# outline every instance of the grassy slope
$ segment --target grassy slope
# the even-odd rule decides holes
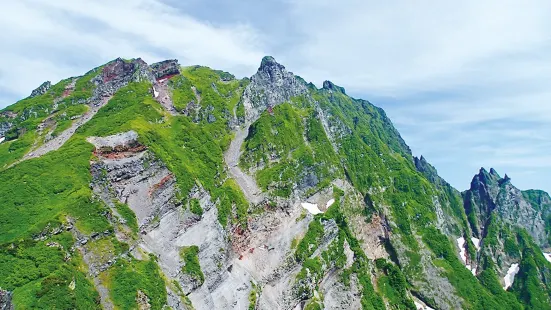
[[[72,122],[71,117],[83,114],[87,109],[86,105],[81,101],[90,97],[94,87],[90,80],[98,74],[100,68],[97,68],[87,73],[83,76],[78,78],[74,90],[70,95],[58,102],[58,105],[55,113],[50,115],[54,99],[61,97],[65,88],[71,81],[71,79],[63,80],[56,84],[45,94],[32,98],[26,98],[2,110],[17,113],[18,117],[14,120],[6,117],[0,117],[0,122],[8,121],[14,125],[6,135],[9,141],[0,144],[0,169],[4,168],[21,158],[30,150],[35,142],[38,146],[43,142],[44,134],[50,129],[46,129],[42,136],[39,136],[37,132],[37,126],[49,116],[58,124],[52,135],[56,136],[71,125]]]

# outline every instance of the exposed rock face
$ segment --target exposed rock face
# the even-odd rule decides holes
[[[12,126],[12,124],[8,122],[4,122],[0,123],[0,137],[4,137],[6,133],[6,132],[10,130]]]
[[[90,137],[86,140],[91,143],[98,149],[109,149],[113,150],[117,148],[120,149],[127,149],[138,145],[138,140],[137,142],[138,134],[134,131],[129,131],[106,137]]]
[[[246,121],[250,122],[258,118],[260,114],[269,107],[272,108],[277,105],[289,100],[293,97],[303,95],[307,93],[307,89],[305,83],[294,76],[293,73],[287,71],[284,66],[276,62],[274,58],[270,56],[266,56],[262,60],[261,64],[256,74],[251,77],[251,82],[247,87],[243,95],[243,103],[245,107],[246,115]]]
[[[0,310],[12,310],[14,309],[11,301],[12,297],[12,293],[8,291],[0,289]]]
[[[172,76],[180,74],[180,67],[178,63],[178,60],[174,59],[172,60],[167,60],[152,64],[151,68],[156,79],[159,80],[171,77]]]
[[[137,82],[148,81],[153,83],[155,81],[155,77],[150,67],[140,58],[127,61],[120,58],[117,58],[104,66],[101,73],[92,80],[96,85],[92,100],[97,100],[100,98],[113,95],[116,91],[125,86],[131,82]]]
[[[34,89],[31,93],[30,98],[45,94],[51,87],[51,82],[49,81],[45,81],[45,82],[41,84],[38,88]]]

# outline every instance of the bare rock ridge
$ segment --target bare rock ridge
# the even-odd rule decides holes
[[[30,98],[38,96],[46,93],[51,87],[51,82],[49,81],[45,81],[45,82],[41,84],[38,88],[34,89],[31,93]]]
[[[307,88],[304,82],[296,78],[293,73],[287,71],[284,66],[276,62],[274,58],[270,56],[266,56],[262,60],[261,64],[257,72],[251,78],[251,82],[247,87],[243,95],[243,103],[245,107],[246,115],[246,122],[250,123],[257,119],[261,113],[269,107],[272,108],[278,104],[288,101],[293,97],[307,94]]]

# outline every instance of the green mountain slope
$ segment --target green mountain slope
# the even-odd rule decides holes
[[[0,305],[7,308],[104,309],[297,309],[551,309],[551,266],[543,251],[549,251],[551,199],[542,191],[520,191],[494,171],[481,170],[465,193],[460,193],[441,178],[424,157],[415,158],[383,110],[366,101],[347,96],[344,89],[326,80],[320,89],[287,71],[271,57],[264,58],[255,76],[239,80],[229,73],[198,66],[182,67],[174,60],[148,65],[140,59],[116,59],[81,76],[64,80],[52,86],[47,82],[26,98],[0,112],[0,217]]]

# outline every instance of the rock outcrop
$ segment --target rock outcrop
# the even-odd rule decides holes
[[[549,207],[549,203],[545,203],[547,199],[543,193],[536,194],[533,201],[535,204],[525,199],[526,195],[512,184],[510,178],[507,177],[501,178],[497,172],[491,168],[489,173],[482,167],[480,172],[473,178],[470,189],[463,193],[464,197],[465,209],[473,231],[477,237],[483,237],[492,213],[496,213],[498,217],[509,225],[519,227],[527,230],[540,247],[549,247],[549,242],[550,232],[546,230],[546,222],[551,211]],[[538,202],[542,203],[538,207]]]
[[[181,74],[180,73],[180,66],[178,62],[178,60],[174,59],[172,60],[167,60],[152,64],[151,68],[156,79],[156,80],[160,80],[169,78],[175,75]]]
[[[323,82],[323,84],[322,88],[326,90],[332,91],[339,92],[343,94],[346,94],[345,89],[342,87],[336,85],[330,81],[327,80]]]
[[[276,62],[274,58],[270,56],[266,56],[262,60],[261,64],[256,74],[252,76],[250,84],[247,86],[243,95],[242,102],[244,104],[246,113],[246,121],[251,122],[258,118],[262,112],[279,104],[288,101],[292,98],[298,96],[307,94],[307,87],[303,81],[295,77],[293,73],[287,71],[284,66]]]
[[[12,297],[12,293],[8,291],[4,290],[3,291],[0,287],[0,310],[12,310],[14,309],[11,301]]]
[[[51,87],[52,86],[50,81],[45,81],[37,88],[32,91],[30,96],[29,97],[31,98],[45,94]]]
[[[150,67],[140,58],[128,61],[118,58],[106,64],[101,70],[101,73],[91,80],[96,86],[92,99],[94,101],[104,97],[112,96],[117,91],[131,82],[141,82],[146,81],[153,82],[155,81],[155,77]]]

